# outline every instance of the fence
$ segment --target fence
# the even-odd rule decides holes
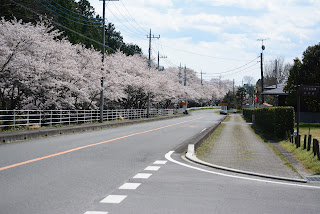
[[[35,125],[42,126],[67,125],[85,123],[99,122],[100,118],[100,110],[0,110],[0,129],[7,128],[15,128],[21,126],[31,126]],[[146,118],[147,116],[147,109],[122,109],[118,110],[103,110],[103,121],[110,121],[127,119]],[[181,110],[173,109],[150,109],[149,117],[151,117],[174,114],[181,112]]]
[[[320,153],[319,140],[315,139],[314,138],[312,142],[312,135],[308,134],[309,135],[304,135],[303,148],[304,151],[305,149],[308,151],[312,150],[312,153],[315,155],[313,156],[317,156],[317,157],[320,162]],[[301,135],[298,136],[296,132],[292,134],[291,135],[289,130],[287,133],[287,134],[291,143],[294,143],[296,146],[296,148],[302,147],[301,142]]]

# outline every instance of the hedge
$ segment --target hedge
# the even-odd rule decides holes
[[[294,126],[294,108],[292,107],[270,107],[266,108],[246,109],[243,109],[243,115],[247,122],[252,122],[252,116],[253,112],[255,115],[255,125],[259,128],[263,130],[265,132],[271,135],[276,137],[283,138],[285,135],[286,131],[290,130],[290,132],[293,132]]]
[[[243,110],[243,114],[244,118],[247,122],[252,122],[252,116],[254,109],[244,108]]]

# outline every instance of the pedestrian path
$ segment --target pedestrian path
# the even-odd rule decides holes
[[[284,161],[280,157],[276,155],[268,144],[263,141],[252,131],[250,127],[239,114],[231,114],[229,122],[223,122],[225,126],[219,135],[216,137],[212,151],[204,157],[198,157],[202,160],[213,164],[235,169],[264,174],[292,178],[302,178],[290,168],[286,166]]]

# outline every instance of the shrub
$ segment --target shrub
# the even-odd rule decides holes
[[[252,115],[254,112],[255,116],[255,125],[263,131],[271,135],[276,137],[283,138],[285,135],[286,131],[290,130],[292,133],[294,126],[294,108],[292,107],[271,107],[269,108],[246,109],[243,110],[244,119],[245,118],[248,122],[252,122]]]
[[[244,119],[248,122],[252,122],[252,116],[254,109],[252,109],[245,108],[243,109],[243,113]]]

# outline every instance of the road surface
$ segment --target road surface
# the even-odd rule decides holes
[[[188,142],[192,137],[218,122],[223,117],[210,110],[193,112],[191,116],[163,121],[152,122],[85,133],[45,138],[24,142],[0,145],[0,214],[39,214],[64,213],[69,214],[158,213],[319,213],[320,189],[316,187],[266,181],[222,173],[218,174],[214,170],[197,166],[182,159],[180,154],[171,152]]]

